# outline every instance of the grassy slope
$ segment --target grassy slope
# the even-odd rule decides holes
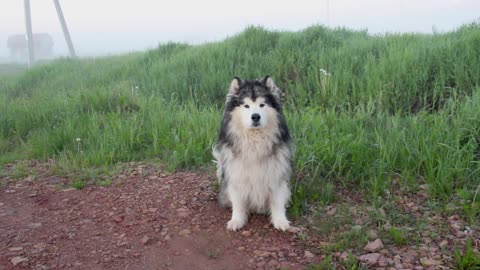
[[[459,187],[473,192],[479,183],[480,97],[480,24],[470,24],[450,33],[430,35],[411,34],[375,36],[343,29],[331,30],[317,26],[298,32],[271,32],[258,28],[250,28],[238,35],[221,42],[195,46],[169,43],[149,52],[99,59],[61,60],[31,69],[18,79],[5,79],[0,86],[0,162],[9,162],[18,159],[57,159],[60,166],[70,169],[109,165],[122,161],[150,159],[158,157],[172,169],[201,167],[211,163],[210,149],[216,138],[226,87],[234,75],[249,79],[270,74],[286,92],[286,115],[295,140],[296,177],[300,183],[294,205],[300,205],[304,198],[325,203],[331,199],[332,184],[359,187],[374,201],[381,199],[394,178],[406,192],[424,181],[431,184],[434,198],[448,199]],[[319,68],[327,70],[332,76],[323,75]]]

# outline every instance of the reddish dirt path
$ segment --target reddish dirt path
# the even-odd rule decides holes
[[[302,269],[308,262],[319,262],[320,256],[305,256],[305,248],[293,233],[284,233],[274,230],[265,216],[252,216],[247,226],[239,232],[227,232],[225,226],[230,214],[229,210],[220,208],[216,201],[216,193],[212,187],[213,179],[207,175],[181,172],[167,176],[151,170],[145,174],[146,168],[141,166],[133,171],[121,173],[111,187],[89,186],[81,190],[58,188],[68,180],[53,176],[41,176],[34,180],[28,178],[9,183],[0,187],[0,269],[279,269]]]

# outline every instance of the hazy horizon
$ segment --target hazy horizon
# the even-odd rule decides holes
[[[367,29],[369,33],[408,32],[431,33],[434,29],[440,32],[451,31],[464,24],[479,20],[480,1],[470,0],[431,0],[419,1],[407,0],[393,1],[371,0],[330,0],[327,6],[327,0],[298,0],[293,4],[283,4],[276,1],[256,1],[246,0],[239,3],[223,1],[207,0],[202,2],[180,1],[163,5],[155,1],[139,0],[134,2],[106,0],[99,2],[91,0],[82,1],[61,1],[63,10],[77,54],[81,56],[88,56],[123,53],[157,47],[159,43],[171,41],[195,44],[220,40],[238,33],[250,25],[262,26],[268,29],[297,31],[313,25],[320,24],[332,27],[345,27],[353,29]],[[55,41],[54,49],[56,55],[66,55],[67,49],[52,0],[37,0],[31,1],[33,33],[49,33]],[[0,58],[8,58],[9,52],[6,46],[8,35],[21,34],[25,32],[23,1],[4,0],[0,14]]]

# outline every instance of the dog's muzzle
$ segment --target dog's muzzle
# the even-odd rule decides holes
[[[260,124],[260,118],[261,118],[259,114],[257,113],[255,113],[251,115],[251,119],[253,124],[251,125],[255,126],[259,126]]]

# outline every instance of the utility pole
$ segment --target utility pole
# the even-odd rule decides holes
[[[57,13],[63,32],[65,39],[69,49],[70,55],[70,56],[74,58],[77,56],[76,55],[71,38],[68,30],[64,16],[60,5],[59,0],[53,0]],[[29,0],[24,0],[27,1]]]
[[[34,56],[34,43],[32,29],[31,17],[30,0],[24,0],[25,18],[26,37],[27,41],[29,58],[28,59],[28,66],[29,66],[33,65],[35,57]]]

